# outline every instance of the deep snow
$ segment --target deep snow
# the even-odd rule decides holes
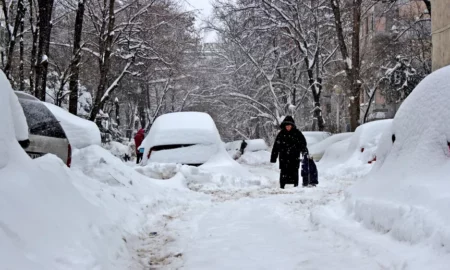
[[[394,120],[379,121],[363,125],[349,138],[329,144],[322,159],[318,164],[320,185],[315,188],[278,188],[279,171],[276,164],[268,163],[269,151],[245,152],[237,162],[227,155],[224,147],[201,167],[151,163],[143,166],[123,162],[108,151],[96,145],[74,150],[72,168],[67,168],[56,156],[48,155],[32,161],[16,142],[10,104],[5,91],[0,91],[0,257],[2,269],[76,269],[113,270],[118,269],[335,269],[447,269],[450,262],[450,237],[448,208],[450,201],[448,178],[450,171],[450,125],[448,121],[450,97],[450,67],[428,76],[403,104]],[[4,81],[0,85],[10,87]],[[396,134],[394,144],[391,135]],[[369,165],[375,156],[377,161]]]
[[[392,123],[380,140],[380,146],[377,151],[377,163],[374,169],[368,177],[350,189],[346,202],[347,210],[366,227],[379,232],[388,234],[394,239],[413,244],[428,246],[436,249],[441,252],[450,252],[450,217],[448,210],[450,203],[450,186],[449,182],[450,166],[450,125],[448,119],[450,115],[450,67],[446,67],[431,74],[422,81],[402,105]],[[395,135],[395,143],[392,136]]]

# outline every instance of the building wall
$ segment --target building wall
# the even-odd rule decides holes
[[[433,71],[445,66],[450,65],[450,0],[433,0],[432,5],[432,42],[433,46],[432,65]]]

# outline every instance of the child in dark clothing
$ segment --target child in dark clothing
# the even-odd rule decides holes
[[[316,165],[314,161],[309,155],[305,155],[303,158],[302,163],[302,168],[301,175],[303,179],[303,187],[312,186],[316,186],[318,183],[318,171]]]

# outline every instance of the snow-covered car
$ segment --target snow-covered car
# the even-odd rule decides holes
[[[315,131],[304,131],[303,134],[304,135],[307,142],[308,147],[315,144],[320,142],[331,136],[331,133],[327,132]]]
[[[218,152],[222,144],[218,130],[212,118],[207,113],[193,112],[180,112],[176,113],[171,113],[163,115],[157,118],[153,124],[148,135],[144,140],[139,150],[144,154],[142,164],[145,165],[149,162],[164,163],[176,163],[194,166],[202,165]]]
[[[37,158],[49,153],[57,156],[61,159],[70,167],[71,161],[71,146],[62,126],[49,109],[45,106],[43,102],[32,96],[22,92],[15,92],[23,109],[29,129],[29,133],[30,145],[25,150],[31,158]]]
[[[319,161],[322,157],[327,149],[332,145],[336,143],[347,139],[351,137],[354,134],[351,132],[347,133],[342,133],[333,135],[317,143],[313,144],[308,148],[310,156],[312,156],[314,160]]]

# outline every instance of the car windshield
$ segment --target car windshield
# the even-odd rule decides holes
[[[187,147],[195,145],[196,144],[175,144],[171,145],[160,145],[152,147],[152,149],[150,150],[155,151],[168,150],[180,148],[185,147]]]
[[[30,134],[35,135],[51,137],[60,138],[66,138],[64,131],[60,124],[51,112],[47,108],[46,106],[39,101],[36,101],[24,99],[19,99],[19,101],[22,106],[24,113],[26,117],[27,123],[30,130]]]

